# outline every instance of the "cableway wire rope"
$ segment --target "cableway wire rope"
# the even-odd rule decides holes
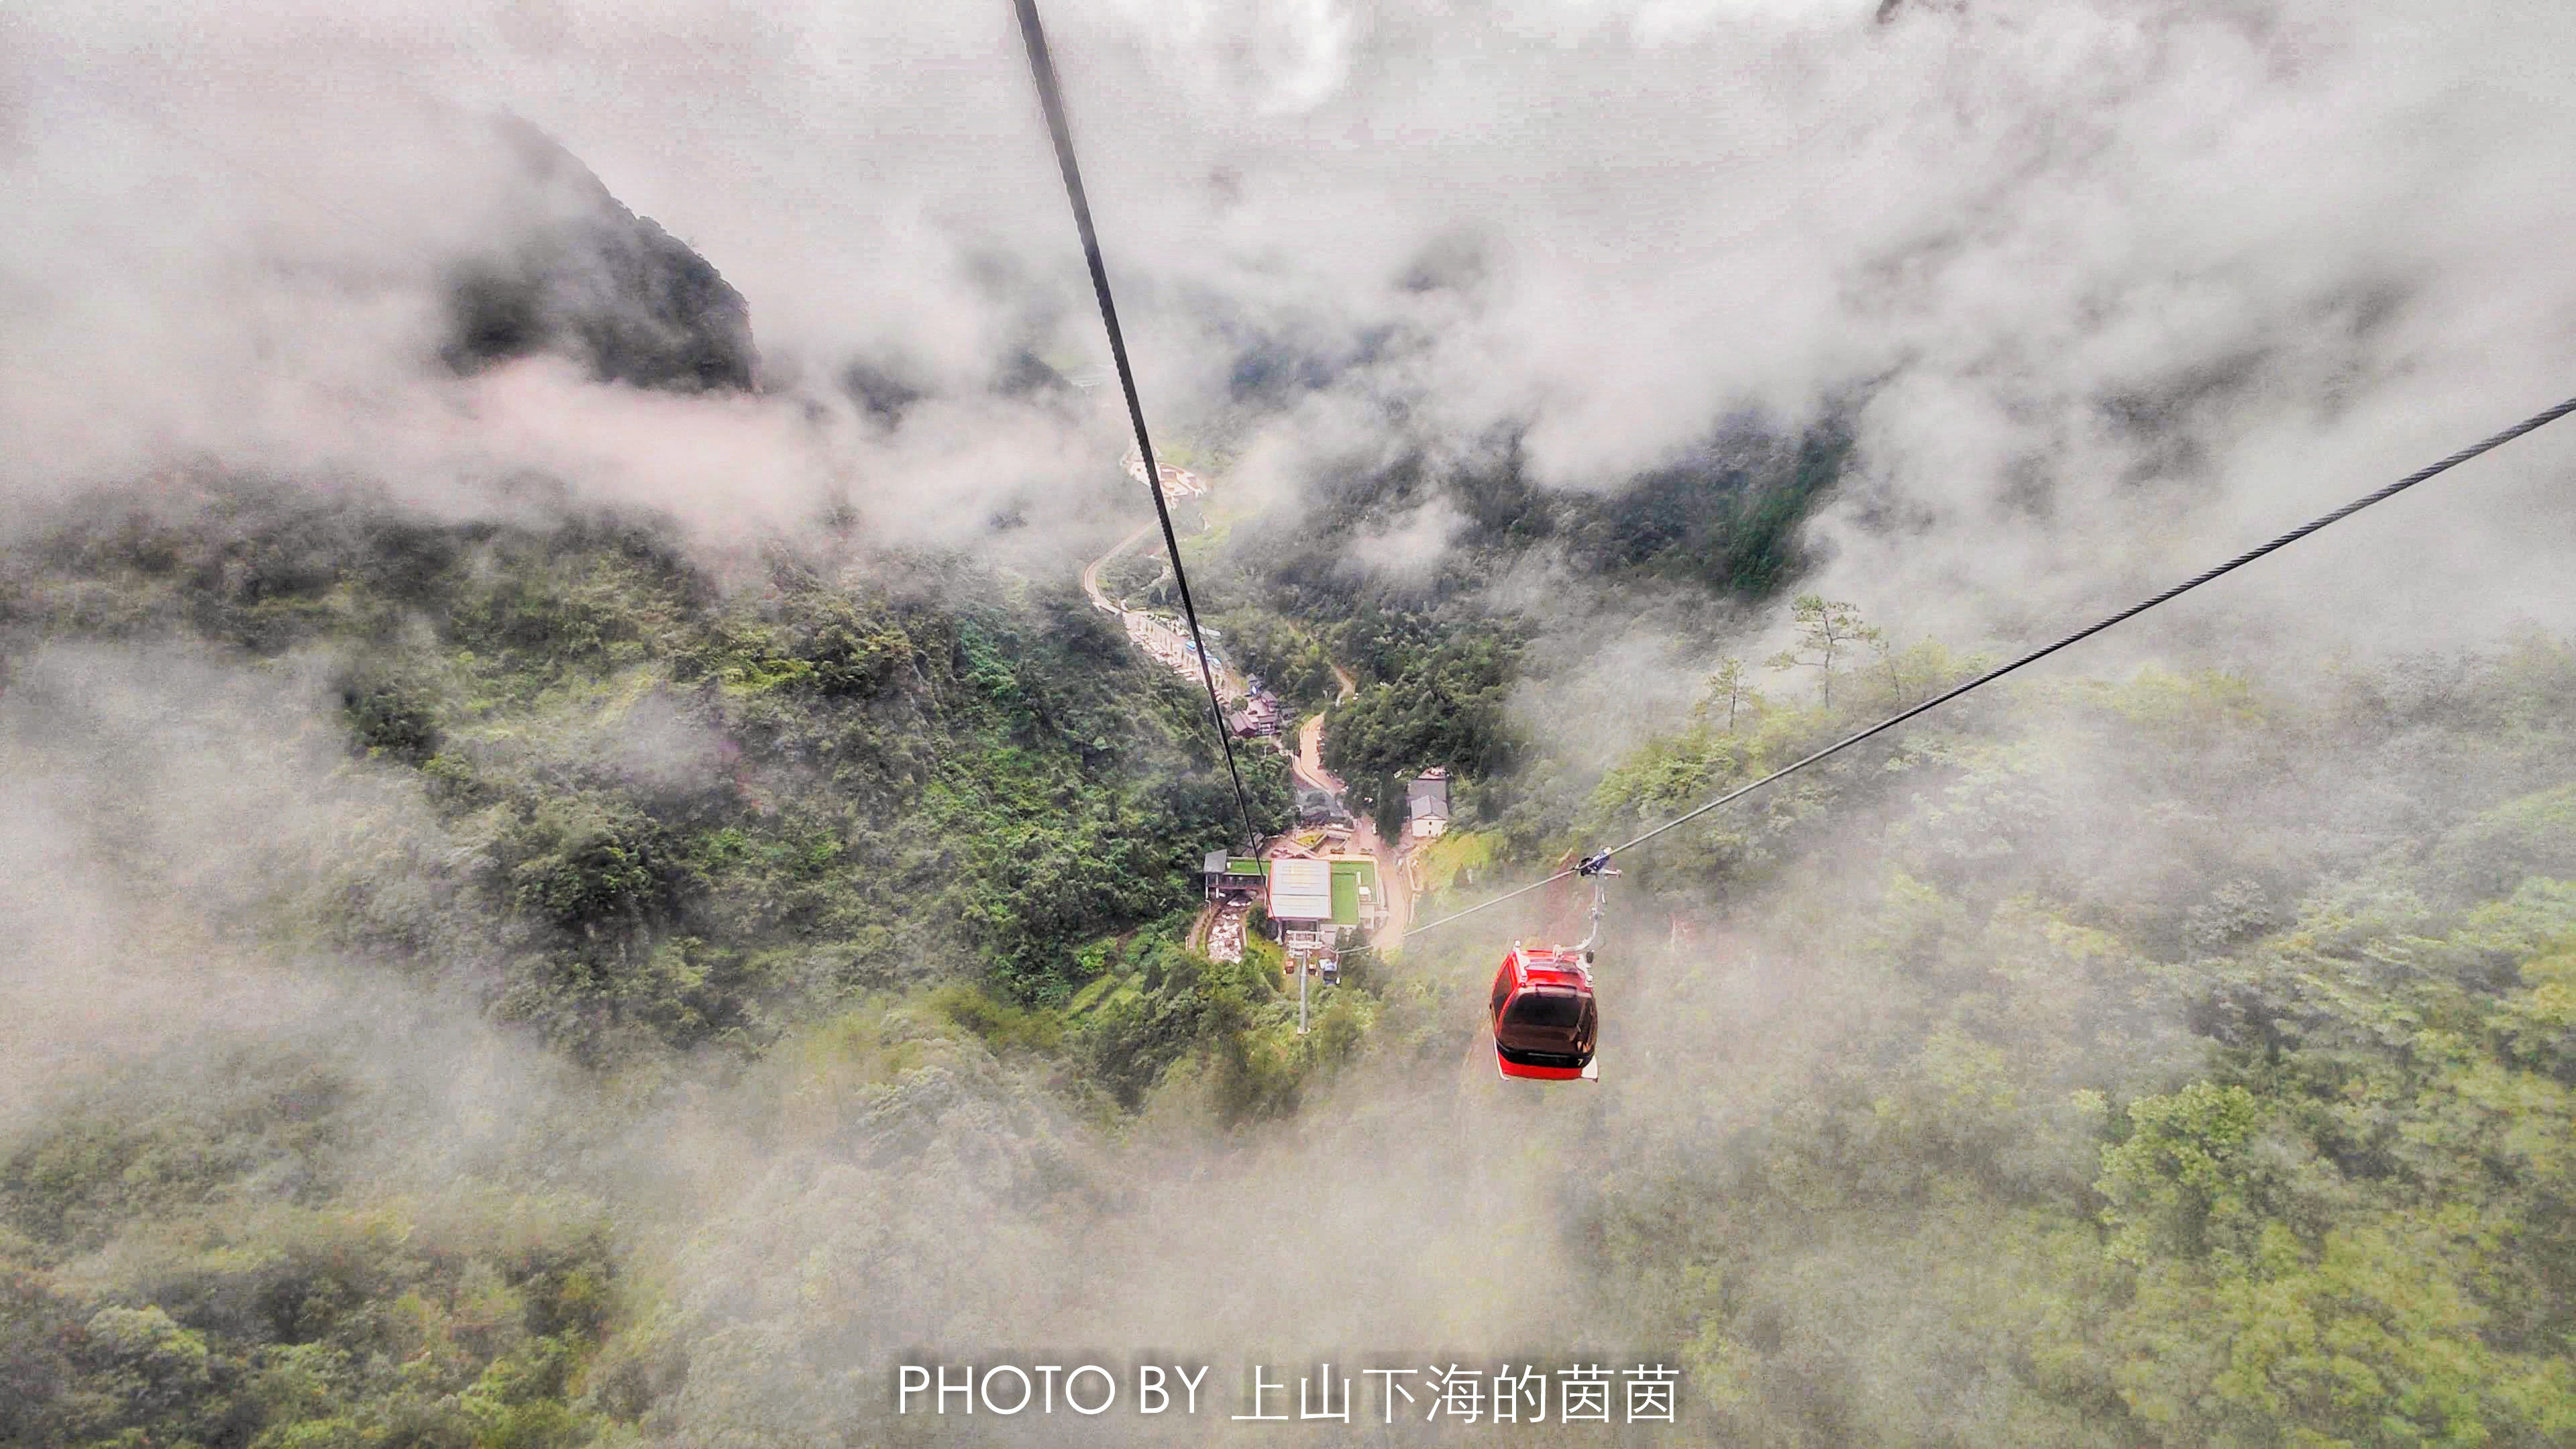
[[[1015,0],[1020,25],[1070,204],[1074,214],[1123,393],[1207,693],[1211,721],[1221,745],[1246,832],[1247,847],[1257,852],[1260,840],[1237,763],[1188,582],[1117,316],[1099,244],[1079,173],[1057,77],[1033,0]]]
[[[2571,398],[2382,488],[2312,520],[2144,600],[1975,677],[1841,739],[1778,770],[1728,792],[1590,857],[1587,863],[1603,862],[1635,847],[2048,656],[2154,608],[2474,458],[2576,412],[2576,398]],[[1570,868],[1405,932],[1409,935],[1429,931],[1582,873],[1579,868]]]

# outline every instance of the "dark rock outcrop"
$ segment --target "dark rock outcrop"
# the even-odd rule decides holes
[[[510,120],[500,127],[528,187],[533,221],[511,245],[460,265],[451,282],[449,336],[441,357],[462,374],[508,359],[549,351],[573,357],[600,380],[675,391],[751,390],[758,365],[745,300],[708,261],[653,222],[630,211],[572,154],[530,125]]]

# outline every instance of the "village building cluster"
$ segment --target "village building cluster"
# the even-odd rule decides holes
[[[1205,495],[1209,490],[1206,480],[1194,472],[1161,462],[1158,467],[1166,497],[1196,497]],[[1141,454],[1131,448],[1123,462],[1124,469],[1131,478],[1140,483],[1147,483],[1148,477]]]
[[[1369,942],[1389,921],[1393,901],[1380,877],[1377,857],[1353,847],[1351,820],[1337,796],[1329,790],[1302,788],[1297,791],[1301,820],[1310,828],[1307,836],[1274,844],[1267,860],[1212,851],[1203,860],[1202,877],[1207,901],[1218,909],[1209,941],[1212,956],[1222,943],[1227,952],[1215,959],[1240,960],[1243,923],[1253,905],[1262,905],[1271,924],[1270,936],[1288,951],[1292,973],[1302,965],[1330,980],[1337,978],[1340,953]],[[1407,836],[1411,842],[1427,841],[1447,831],[1450,815],[1448,771],[1435,767],[1409,783]]]
[[[1184,622],[1178,619],[1137,610],[1121,611],[1122,622],[1131,642],[1148,655],[1193,682],[1199,679],[1199,651]],[[1219,678],[1220,692],[1228,691],[1226,668],[1222,655],[1210,648],[1208,662]]]
[[[1247,680],[1247,696],[1243,707],[1229,714],[1229,726],[1238,738],[1272,738],[1281,734],[1284,705],[1282,701],[1263,687],[1259,679]]]
[[[1221,697],[1230,705],[1227,715],[1228,727],[1238,739],[1273,738],[1281,734],[1285,703],[1257,680],[1235,676],[1222,653],[1211,646],[1206,653]],[[1124,629],[1137,648],[1194,684],[1199,681],[1199,651],[1181,620],[1135,610],[1119,611]]]
[[[1337,978],[1339,953],[1364,943],[1387,922],[1391,910],[1374,858],[1364,855],[1321,854],[1292,842],[1282,842],[1267,860],[1211,852],[1202,865],[1208,900],[1219,907],[1217,921],[1243,918],[1255,903],[1264,907],[1274,938],[1288,951],[1291,972],[1303,965],[1331,980]],[[1239,960],[1240,936],[1234,942]]]
[[[1271,842],[1258,858],[1213,851],[1204,859],[1202,874],[1208,904],[1202,948],[1215,960],[1240,961],[1256,906],[1268,919],[1266,935],[1287,949],[1290,969],[1337,979],[1341,953],[1366,943],[1386,927],[1396,908],[1395,882],[1381,880],[1381,863],[1401,873],[1406,852],[1446,832],[1451,818],[1450,779],[1446,769],[1428,769],[1406,786],[1407,822],[1390,859],[1371,826],[1355,820],[1340,797],[1340,782],[1309,762],[1296,770],[1295,800],[1301,835]],[[1194,684],[1200,680],[1200,648],[1181,619],[1124,607],[1096,587],[1097,563],[1084,579],[1095,606],[1116,616],[1136,648]],[[1285,731],[1286,705],[1258,679],[1231,672],[1210,629],[1205,660],[1222,702],[1228,729],[1237,739],[1276,739]],[[1206,478],[1165,463],[1159,470],[1166,497],[1199,498],[1210,492]],[[1141,454],[1131,449],[1122,465],[1138,483],[1148,478]]]

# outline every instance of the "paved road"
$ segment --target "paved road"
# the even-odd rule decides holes
[[[1378,838],[1372,823],[1363,821],[1357,838],[1376,859],[1380,890],[1386,895],[1389,911],[1387,923],[1374,937],[1374,943],[1380,951],[1393,951],[1401,945],[1405,929],[1411,918],[1413,905],[1411,891],[1395,853]]]
[[[1297,752],[1293,758],[1294,771],[1305,788],[1329,790],[1338,797],[1344,788],[1344,782],[1325,768],[1320,758],[1321,738],[1324,716],[1319,713],[1308,718],[1300,727]]]
[[[1157,523],[1150,521],[1142,525],[1084,568],[1081,574],[1081,585],[1095,606],[1106,612],[1119,613],[1123,612],[1100,588],[1099,577],[1103,569],[1118,556],[1133,547],[1155,530]]]
[[[1324,767],[1320,753],[1324,716],[1320,712],[1305,721],[1300,728],[1298,750],[1293,758],[1297,773],[1309,788],[1327,788],[1338,796],[1344,788],[1344,783]],[[1356,683],[1351,673],[1327,659],[1328,666],[1340,686],[1339,701],[1347,701],[1356,693]]]
[[[1392,950],[1399,945],[1412,910],[1411,890],[1400,868],[1397,848],[1382,840],[1371,818],[1355,818],[1350,845],[1375,860],[1381,889],[1388,896],[1389,923],[1375,937],[1380,949]],[[1292,757],[1292,771],[1305,788],[1323,788],[1341,796],[1345,783],[1324,766],[1320,754],[1324,716],[1320,713],[1308,718],[1299,728],[1297,752]],[[1356,689],[1351,676],[1337,665],[1332,670],[1343,687],[1342,698],[1347,699]]]

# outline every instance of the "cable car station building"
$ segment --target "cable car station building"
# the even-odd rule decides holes
[[[1361,942],[1385,924],[1389,909],[1373,858],[1282,858],[1269,862],[1212,851],[1202,863],[1206,897],[1211,903],[1260,899],[1292,957],[1332,954]]]

